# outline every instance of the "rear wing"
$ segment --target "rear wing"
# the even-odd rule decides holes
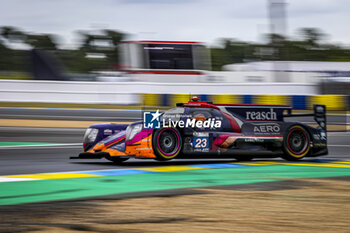
[[[283,116],[286,117],[298,117],[313,116],[314,118],[314,119],[322,129],[327,130],[326,127],[327,124],[326,119],[326,106],[324,105],[319,105],[315,104],[314,103],[313,108],[314,113],[292,114],[292,109],[288,109],[288,114]]]

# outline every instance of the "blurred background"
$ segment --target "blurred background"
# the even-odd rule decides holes
[[[163,232],[186,230],[190,232],[210,232],[237,229],[248,232],[264,231],[315,232],[319,229],[325,232],[349,232],[349,163],[349,132],[350,86],[350,31],[345,27],[350,18],[350,0],[340,0],[153,0],[1,0],[0,11],[0,184],[0,206],[0,216],[4,216],[0,222],[0,232],[34,231],[39,232],[107,231],[130,232],[158,231]],[[249,164],[231,160],[203,159],[163,161],[129,159],[122,165],[100,160],[79,161],[67,159],[81,153],[84,133],[91,124],[110,122],[126,125],[142,119],[144,109],[163,110],[174,107],[176,103],[189,101],[195,95],[202,100],[228,104],[273,104],[292,105],[294,113],[312,113],[314,104],[326,104],[329,155],[323,158],[307,159],[300,163],[286,163],[277,158],[259,164],[259,159]],[[314,116],[287,118],[317,127]],[[77,196],[110,195],[91,201],[72,201]],[[139,190],[139,186],[146,189],[150,199],[142,199],[143,194],[131,194],[129,190]],[[199,189],[181,189],[172,193],[165,190],[178,187],[203,187]],[[139,168],[151,172],[150,176],[136,175]],[[41,201],[28,205],[9,206],[9,204],[30,202]],[[60,198],[69,198],[68,202],[46,202]],[[131,174],[130,182],[118,174]],[[152,195],[152,191],[163,189],[167,192]],[[166,173],[159,179],[153,171]],[[114,191],[124,193],[121,197],[112,195]],[[210,173],[200,172],[207,168],[213,168]],[[315,177],[333,177],[323,181]],[[211,192],[207,186],[215,186]],[[84,179],[73,180],[81,175]]]
[[[296,109],[304,110],[311,109],[313,104],[326,104],[329,110],[348,110],[350,101],[350,34],[343,26],[347,20],[350,3],[342,0],[303,1],[271,0],[261,0],[242,2],[223,0],[213,2],[204,0],[182,1],[167,0],[163,1],[116,0],[90,1],[54,1],[34,0],[30,2],[19,0],[8,1],[4,0],[0,12],[0,101],[2,106],[19,106],[23,103],[111,104],[124,105],[172,106],[177,102],[188,100],[188,95],[199,95],[202,99],[217,102],[255,104],[291,104]]]

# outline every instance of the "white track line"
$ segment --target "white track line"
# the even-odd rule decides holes
[[[0,149],[20,149],[28,147],[32,148],[32,147],[36,148],[37,147],[41,148],[50,147],[57,148],[66,147],[70,147],[74,146],[74,147],[78,146],[82,146],[84,144],[80,143],[68,143],[64,144],[53,144],[35,145],[26,145],[8,146],[0,146]]]
[[[326,146],[337,147],[350,147],[350,145],[328,145]]]
[[[20,178],[4,177],[0,177],[0,183],[3,182],[11,182],[26,181],[41,180],[43,179],[28,178]]]

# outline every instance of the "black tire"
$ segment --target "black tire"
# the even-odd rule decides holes
[[[110,161],[111,161],[116,164],[120,164],[129,159],[130,158],[123,158],[116,156],[106,156],[105,158]]]
[[[304,127],[303,127],[299,125],[292,125],[287,131],[284,137],[284,141],[283,145],[284,155],[281,157],[283,158],[290,161],[294,161],[299,160],[306,156],[310,151],[310,138],[309,134]]]
[[[174,159],[175,158],[179,155],[182,147],[182,138],[180,133],[177,129],[173,128],[164,128],[157,130],[153,135],[153,141],[152,139],[153,149],[157,160],[161,160],[161,161]]]

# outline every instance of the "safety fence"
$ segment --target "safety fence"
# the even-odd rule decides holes
[[[242,104],[275,104],[292,105],[294,109],[311,109],[313,104],[325,104],[328,110],[350,110],[350,95],[319,95],[318,84],[296,83],[168,83],[134,82],[84,82],[50,81],[18,80],[0,80],[0,102],[68,103],[101,104],[134,105],[159,106],[170,107],[180,102],[186,102],[193,96],[197,96],[202,100],[217,103]]]
[[[193,96],[197,96],[203,101],[210,101],[214,103],[237,104],[266,104],[287,105],[291,105],[295,109],[305,110],[308,109],[312,109],[313,104],[323,104],[327,106],[327,110],[350,110],[350,95],[225,95],[202,95],[204,94],[196,95],[195,93],[190,95],[188,94],[151,94],[147,93],[142,95],[142,105],[151,106],[173,106],[177,103],[186,102]]]

